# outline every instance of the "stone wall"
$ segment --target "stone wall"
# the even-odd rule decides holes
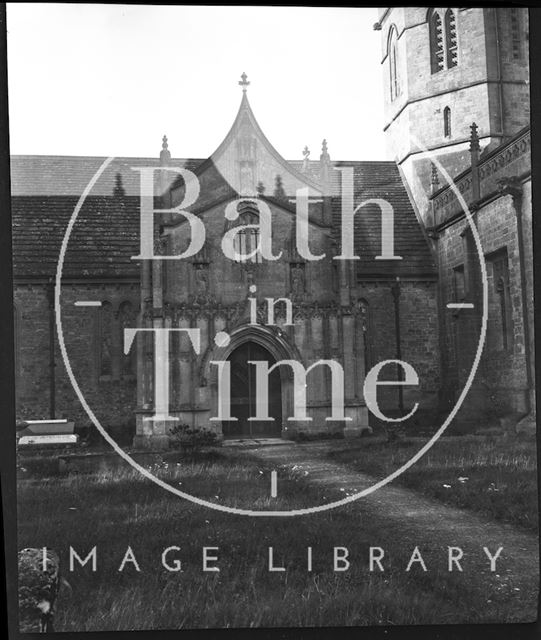
[[[437,281],[400,281],[399,311],[401,359],[412,365],[419,377],[419,387],[403,387],[405,413],[409,412],[415,402],[419,402],[419,414],[434,411],[438,403],[438,392],[441,384],[437,301]],[[367,363],[369,368],[382,361],[396,358],[397,348],[394,299],[391,290],[396,281],[365,282],[360,281],[358,293],[366,301],[369,310]],[[378,396],[381,408],[389,411],[389,415],[398,410],[398,387],[381,387]],[[386,374],[382,379],[396,380],[396,369],[391,365],[384,370]]]
[[[382,67],[385,105],[384,128],[391,156],[401,165],[422,217],[426,217],[430,184],[430,159],[420,152],[412,137],[416,137],[424,148],[437,153],[438,160],[453,178],[468,166],[467,144],[470,124],[475,121],[478,125],[481,148],[493,148],[529,124],[529,80],[527,35],[528,31],[527,9],[518,9],[512,21],[510,8],[455,8],[458,43],[458,64],[432,74],[430,65],[429,29],[427,21],[427,8],[391,8],[382,22]],[[394,27],[397,31],[398,60],[401,94],[392,101],[389,88],[390,71],[387,51],[389,32]],[[444,136],[443,114],[446,107],[451,108],[451,135]]]
[[[533,279],[531,186],[530,177],[529,132],[525,132],[514,140],[490,154],[479,164],[480,198],[477,203],[472,203],[472,173],[467,171],[457,181],[458,189],[472,209],[479,235],[486,267],[488,295],[487,336],[473,391],[469,395],[468,411],[474,416],[525,413],[528,408],[528,395],[532,394],[534,373],[533,362]],[[459,392],[470,370],[481,327],[482,295],[480,263],[472,242],[467,240],[469,227],[455,193],[449,187],[434,196],[433,202],[438,232],[437,246],[439,255],[442,303],[458,302],[457,281],[465,270],[466,290],[465,301],[475,304],[475,311],[444,311],[442,319],[448,365],[445,375],[449,385]],[[522,215],[522,254],[519,240],[518,215]],[[502,285],[502,265],[506,263],[508,269]],[[504,188],[510,184],[514,186],[511,190]],[[530,380],[528,376],[528,363],[530,367]]]
[[[68,355],[74,376],[88,404],[103,425],[113,432],[118,428],[127,430],[135,421],[136,397],[136,376],[123,370],[118,313],[122,303],[129,301],[136,308],[139,291],[137,285],[89,285],[64,285],[62,292],[62,321]],[[365,366],[371,367],[383,360],[396,358],[394,305],[390,288],[394,282],[360,282],[354,296],[363,302],[355,308],[351,335],[354,342],[344,344],[342,317],[337,305],[321,306],[294,305],[294,327],[285,327],[283,309],[277,312],[276,325],[299,351],[300,358],[306,366],[321,358],[335,358],[348,370],[344,355],[360,361],[346,377],[347,396],[355,405],[364,406],[362,391]],[[49,417],[50,389],[50,311],[46,285],[28,284],[15,287],[17,374],[17,419],[43,419]],[[408,412],[415,402],[420,402],[420,409],[432,409],[439,384],[439,358],[437,345],[436,282],[403,281],[401,285],[400,306],[402,359],[411,364],[419,374],[420,388],[404,388],[404,404]],[[207,426],[210,413],[208,390],[199,379],[204,372],[186,344],[173,340],[172,349],[179,348],[178,358],[172,357],[171,401],[173,413],[183,414],[196,403],[199,417]],[[74,419],[78,428],[91,424],[70,382],[61,356],[55,325],[55,417]],[[216,331],[233,329],[244,316],[226,318],[224,311],[209,315],[208,310],[200,309],[199,313],[178,314],[168,326],[199,326],[202,330],[202,361]],[[97,325],[100,309],[75,307],[75,300],[98,300],[111,303],[113,312],[112,351],[117,364],[111,364],[111,373],[101,375],[99,359],[101,340]],[[308,396],[309,413],[316,419],[306,430],[327,431],[334,426],[324,421],[330,413],[330,398],[328,394],[328,374],[323,371],[311,374]],[[378,397],[381,410],[390,414],[397,410],[397,390],[381,388]],[[395,379],[395,367],[388,367],[383,377]],[[262,323],[267,309],[260,305],[265,314],[257,316]],[[367,346],[366,360],[364,353],[365,339]]]
[[[136,314],[139,306],[139,289],[137,284],[69,284],[62,287],[61,302],[63,331],[67,352],[74,376],[88,404],[104,427],[113,430],[133,425],[136,406],[136,376],[134,356],[122,356],[122,311],[128,302]],[[18,419],[45,419],[50,417],[50,324],[52,311],[48,298],[47,285],[37,284],[16,284],[14,291],[16,326],[16,398]],[[76,428],[90,426],[91,422],[80,402],[69,379],[60,350],[55,319],[54,327],[55,417],[75,420]],[[111,312],[102,322],[98,319],[104,308],[76,307],[72,304],[77,300],[96,300],[110,304]],[[110,366],[100,362],[102,343],[106,338],[110,355]]]

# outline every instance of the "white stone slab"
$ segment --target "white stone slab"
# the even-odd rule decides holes
[[[63,435],[32,435],[22,436],[19,440],[18,444],[24,446],[32,445],[35,446],[39,446],[55,444],[76,444],[78,441],[78,436],[74,434],[69,434]]]
[[[38,424],[36,425],[48,423],[55,424],[64,424],[68,422],[68,420],[66,419],[42,419],[40,420],[26,420],[25,422],[28,424]]]

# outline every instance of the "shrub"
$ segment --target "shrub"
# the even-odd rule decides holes
[[[217,434],[213,431],[207,428],[191,427],[187,424],[180,424],[170,428],[170,434],[171,438],[170,442],[172,447],[184,450],[188,450],[194,452],[201,450],[203,448],[212,447],[217,445]]]
[[[298,442],[307,442],[324,440],[328,440],[343,439],[344,437],[342,431],[322,432],[316,432],[298,431],[293,433],[290,437],[293,441]]]

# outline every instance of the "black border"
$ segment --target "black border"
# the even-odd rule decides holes
[[[0,294],[0,470],[0,482],[2,503],[4,548],[5,574],[5,581],[0,582],[0,587],[6,589],[7,597],[2,599],[8,614],[2,621],[11,639],[29,640],[39,634],[20,634],[17,628],[17,573],[15,456],[15,431],[14,384],[12,258],[11,235],[9,133],[7,76],[6,3],[0,3]],[[85,640],[111,640],[112,633],[115,640],[137,640],[150,639],[171,640],[181,638],[240,638],[312,640],[340,635],[343,640],[363,638],[374,640],[414,639],[447,640],[499,640],[524,640],[541,638],[541,619],[537,623],[523,624],[497,624],[372,627],[237,629],[95,632],[65,632],[52,635],[65,640],[75,640],[84,636]],[[530,32],[531,126],[534,143],[532,147],[532,192],[533,228],[534,254],[534,292],[541,285],[541,218],[536,218],[535,212],[538,207],[541,215],[541,9],[530,7]],[[535,306],[536,376],[541,381],[541,303]],[[510,6],[506,3],[480,3],[470,6]],[[538,459],[541,464],[541,438],[537,438]],[[296,3],[273,3],[274,6],[300,6]],[[541,497],[541,474],[538,474],[538,486]],[[508,3],[514,6],[526,7],[521,3]],[[538,397],[537,402],[538,416],[541,405]],[[540,591],[538,614],[541,610],[541,595]],[[129,1],[121,4],[137,4]],[[541,301],[541,290],[537,298]]]

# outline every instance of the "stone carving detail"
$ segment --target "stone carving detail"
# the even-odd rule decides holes
[[[168,241],[168,237],[159,237],[154,240],[154,255],[166,255],[167,253]]]
[[[304,296],[306,288],[305,275],[305,267],[304,263],[290,263],[290,285],[292,298],[302,299]]]
[[[211,286],[209,264],[208,260],[205,260],[206,255],[206,251],[202,251],[204,255],[199,256],[199,260],[192,262],[192,273],[193,277],[192,292],[189,297],[189,302],[197,305],[198,306],[211,304],[215,302],[215,299],[211,292]]]
[[[202,265],[197,265],[195,268],[196,295],[200,296],[204,296],[208,293],[209,287],[209,283],[208,279],[209,277],[208,270]]]
[[[307,313],[307,309],[304,305],[300,305],[298,306],[294,306],[293,316],[295,321],[298,320],[303,320],[307,318],[309,314]]]
[[[524,132],[526,133],[505,149],[503,149],[494,156],[485,161],[481,160],[479,167],[479,178],[482,180],[487,178],[498,172],[525,154],[529,152],[531,145],[531,138],[529,132]],[[434,208],[437,210],[444,208],[456,199],[454,191],[448,187],[434,199]],[[471,186],[471,174],[468,174],[456,182],[458,188],[461,193],[465,193]]]
[[[311,304],[311,314],[310,312],[311,317],[321,318],[322,317],[326,316],[326,312],[327,310],[323,307],[316,301],[312,306]]]
[[[521,180],[516,176],[507,176],[502,178],[497,181],[499,192],[504,195],[510,195],[514,198],[521,197],[522,193],[522,187]]]

